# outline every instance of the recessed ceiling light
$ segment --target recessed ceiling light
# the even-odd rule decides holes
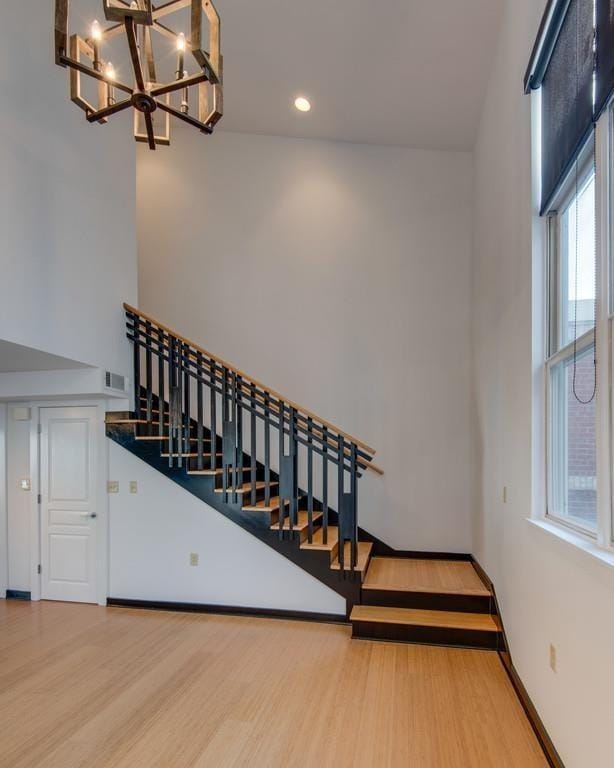
[[[311,107],[309,100],[302,96],[296,98],[294,104],[297,110],[302,112],[306,112],[310,111]]]

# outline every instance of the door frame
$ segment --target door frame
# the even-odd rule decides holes
[[[6,442],[7,420],[7,406],[5,402],[0,402],[0,599],[5,598],[8,587],[8,524],[7,501],[7,465]]]
[[[32,480],[32,492],[30,502],[30,545],[31,557],[30,568],[31,600],[36,601],[41,599],[42,575],[37,571],[41,560],[42,535],[41,506],[38,501],[41,492],[40,455],[40,408],[95,407],[95,435],[98,458],[97,487],[95,492],[97,509],[96,552],[96,597],[98,605],[106,605],[109,582],[109,504],[106,490],[109,467],[109,454],[105,429],[105,416],[108,404],[107,400],[95,399],[42,400],[30,402],[32,416],[30,424],[30,473]]]

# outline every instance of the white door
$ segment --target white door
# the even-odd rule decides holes
[[[96,602],[96,491],[97,487],[96,426],[96,407],[77,407],[55,408],[40,408],[40,425],[41,557],[41,594],[43,599],[85,602]]]

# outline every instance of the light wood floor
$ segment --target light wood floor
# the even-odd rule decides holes
[[[489,591],[484,585],[470,562],[384,557],[376,557],[371,560],[363,588],[473,595],[490,595]]]
[[[542,768],[547,765],[496,653],[350,640],[347,626],[247,618],[154,612],[58,603],[24,603],[0,600],[0,767],[7,768],[199,768],[253,767],[418,768]]]

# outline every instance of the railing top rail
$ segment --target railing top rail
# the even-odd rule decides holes
[[[306,408],[298,404],[251,376],[242,371],[232,364],[205,349],[193,341],[183,336],[144,312],[124,302],[124,308],[126,312],[132,314],[153,325],[196,350],[223,367],[235,373],[247,382],[253,384],[301,413],[305,416],[313,419],[323,426],[342,436],[349,441],[355,444],[371,455],[375,455],[376,451],[372,447]],[[369,463],[368,467],[383,475],[383,470],[375,465]]]

